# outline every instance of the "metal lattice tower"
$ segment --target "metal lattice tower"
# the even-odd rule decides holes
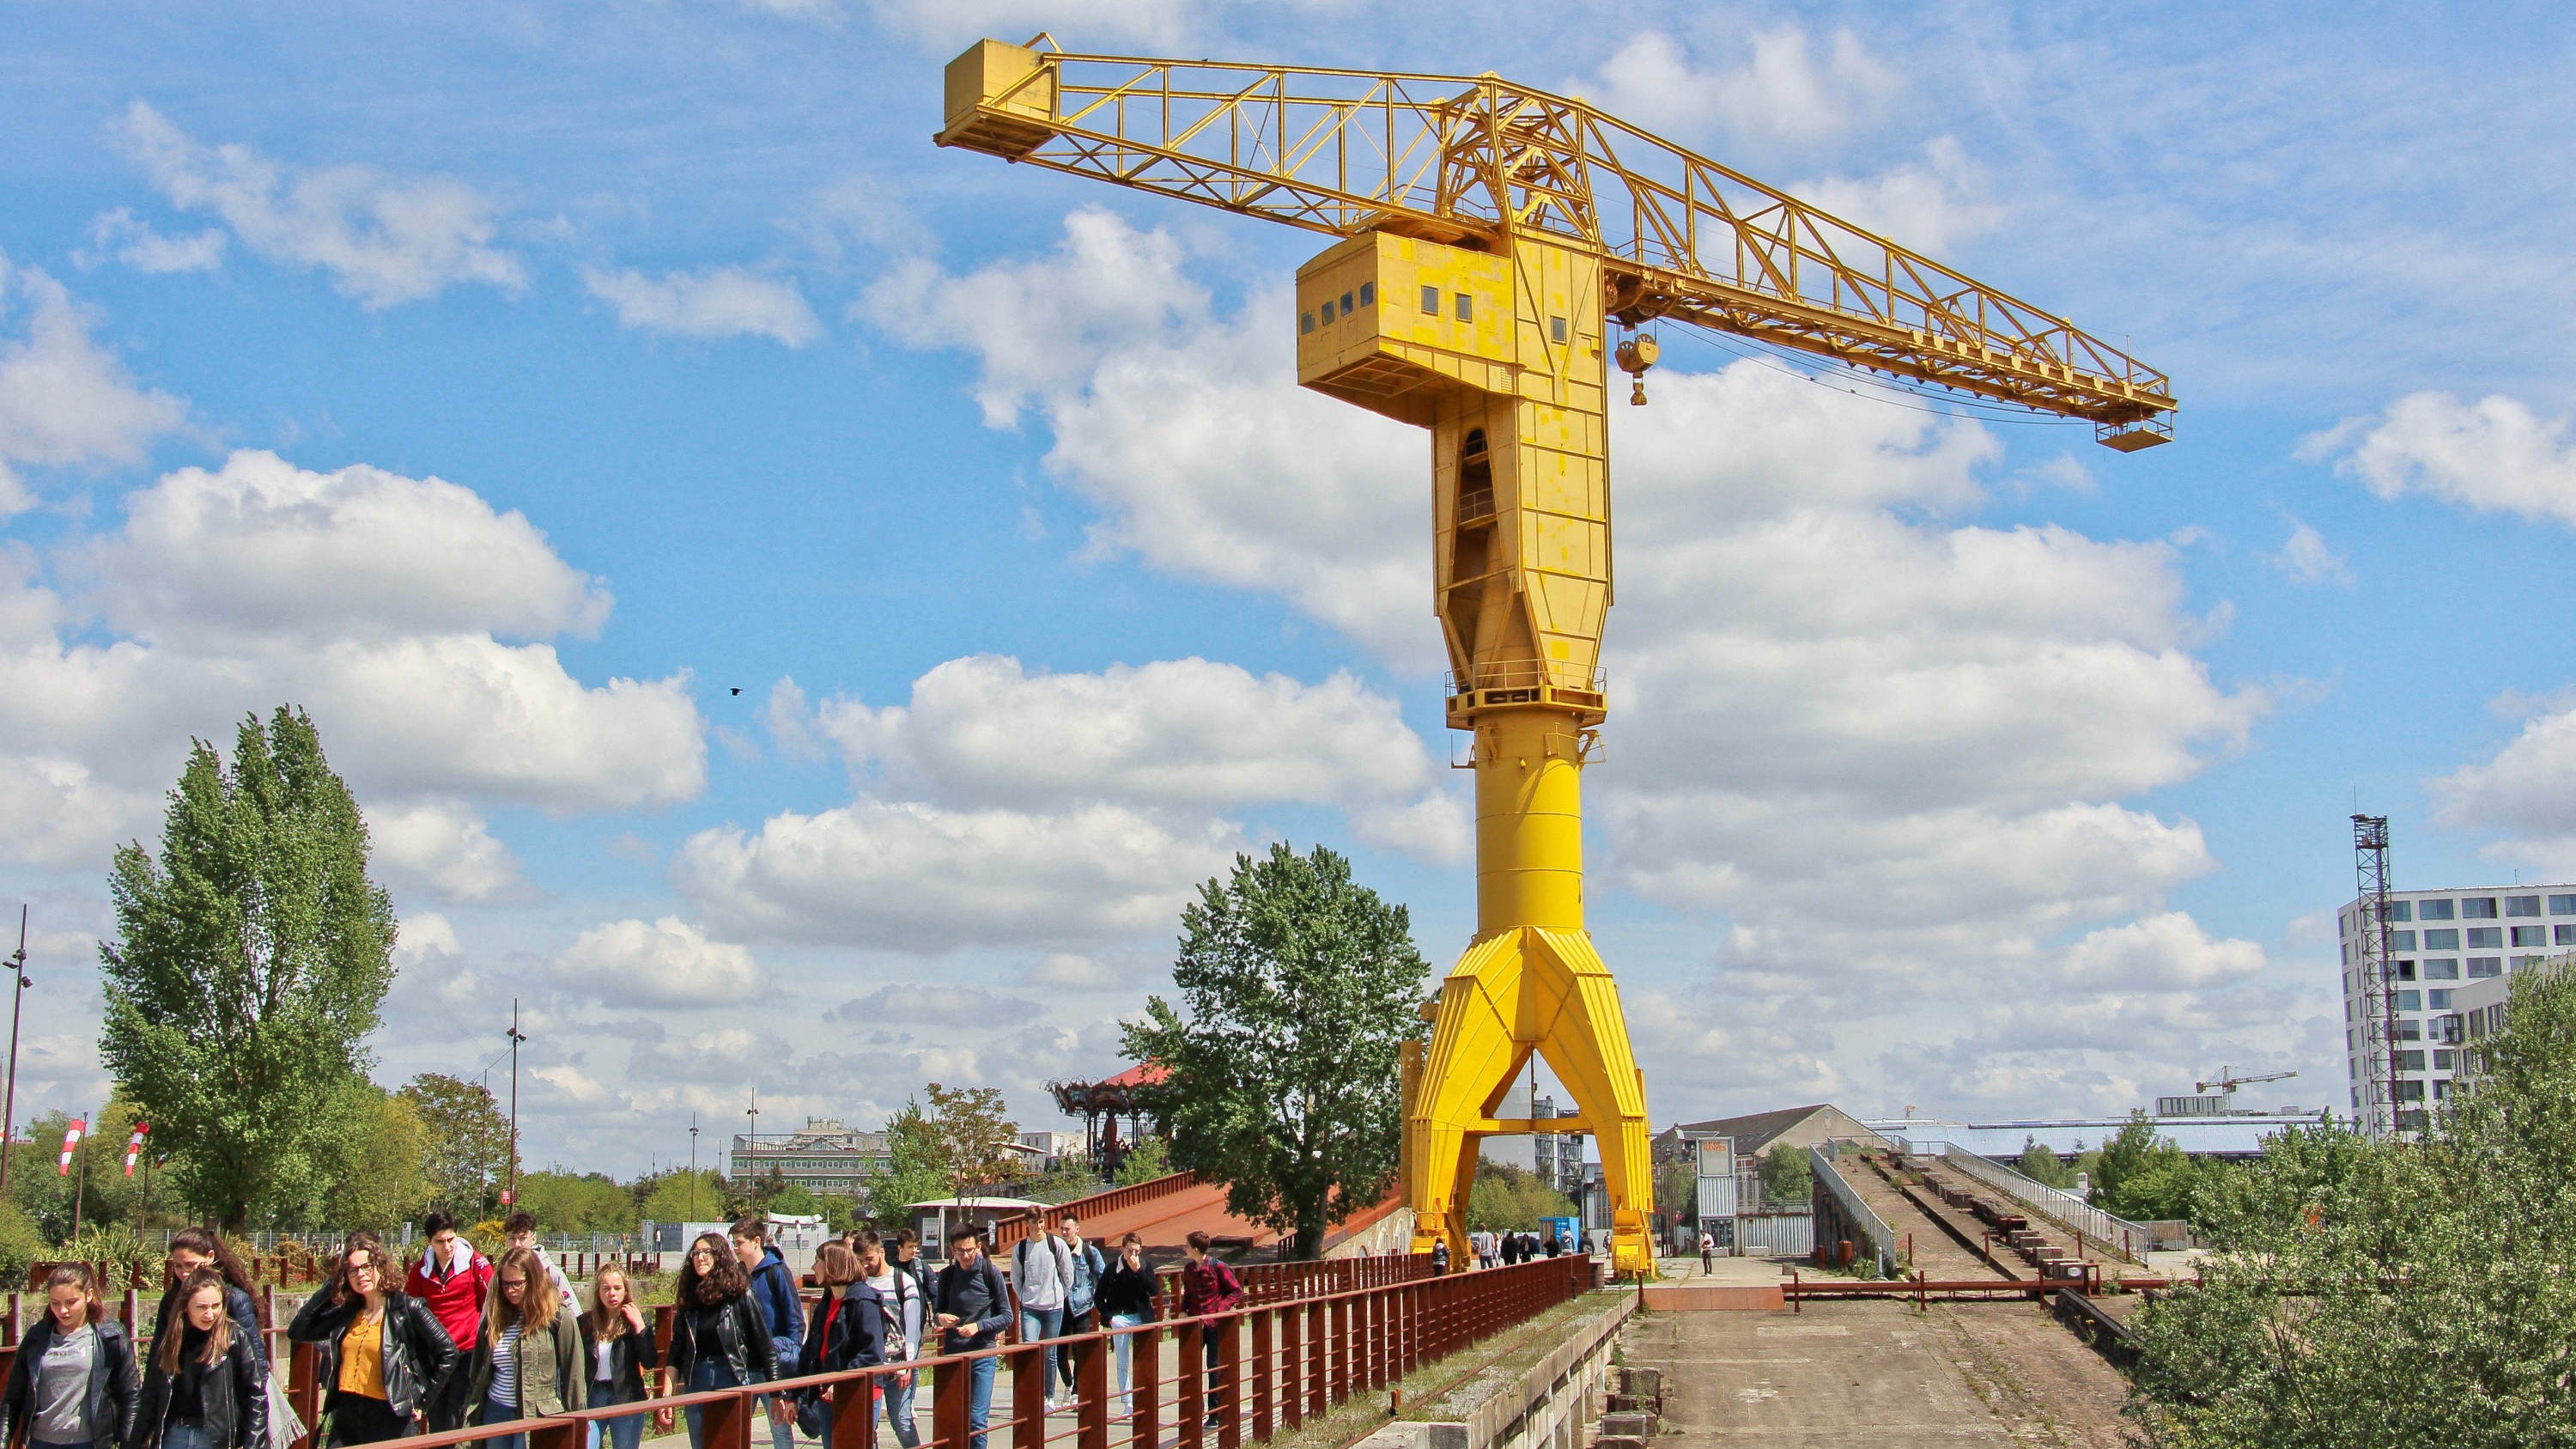
[[[2356,913],[2357,969],[2360,975],[2362,1092],[2360,1115],[2362,1129],[2373,1138],[2385,1137],[2398,1130],[2405,1118],[2397,1106],[2397,1014],[2389,950],[2390,919],[2388,861],[2389,829],[2387,817],[2352,816],[2356,857],[2357,892]]]

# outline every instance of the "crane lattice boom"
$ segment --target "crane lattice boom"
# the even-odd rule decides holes
[[[2126,452],[2167,440],[2174,403],[2168,378],[2070,322],[1574,99],[1502,79],[1045,52],[988,42],[953,66],[940,142],[1347,238],[1378,231],[1484,250],[1502,250],[1513,233],[1538,233],[1601,258],[1609,315],[1631,326],[1662,316],[1777,344],[1925,384],[2095,422],[2103,441]]]

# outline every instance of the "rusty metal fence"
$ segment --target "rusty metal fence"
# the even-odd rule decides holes
[[[824,1392],[835,1411],[828,1449],[876,1449],[883,1388],[899,1374],[927,1376],[927,1389],[914,1380],[915,1402],[929,1406],[925,1449],[970,1449],[970,1393],[977,1360],[993,1360],[995,1381],[988,1427],[992,1443],[1030,1449],[1065,1440],[1073,1449],[1229,1449],[1294,1430],[1353,1398],[1387,1389],[1418,1368],[1537,1315],[1593,1287],[1592,1259],[1569,1256],[1437,1278],[1403,1258],[1276,1266],[1319,1271],[1267,1273],[1257,1289],[1248,1271],[1246,1306],[1228,1314],[1175,1320],[830,1374],[650,1399],[637,1403],[403,1439],[404,1449],[443,1449],[501,1435],[528,1434],[528,1449],[583,1449],[590,1424],[662,1411],[700,1410],[706,1449],[750,1449],[763,1399],[810,1388]],[[266,1330],[271,1362],[286,1368],[289,1398],[308,1427],[321,1421],[317,1347]],[[1074,1365],[1071,1401],[1050,1412],[1055,1386],[1046,1380],[1050,1349]],[[1114,1346],[1122,1338],[1129,1345],[1129,1381],[1113,1383]],[[656,1335],[666,1351],[676,1314],[666,1305],[657,1310]],[[128,1291],[121,1308],[130,1325],[146,1306]],[[0,1344],[0,1375],[5,1375],[17,1350]],[[297,1449],[318,1449],[309,1435]]]

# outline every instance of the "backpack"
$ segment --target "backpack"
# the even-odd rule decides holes
[[[909,1301],[924,1308],[922,1315],[926,1327],[929,1316],[916,1277],[900,1265],[888,1264],[894,1283],[891,1312],[887,1317],[885,1336],[885,1355],[888,1363],[912,1358],[917,1345],[911,1343],[907,1333],[905,1303]]]

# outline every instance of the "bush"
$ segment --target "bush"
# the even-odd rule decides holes
[[[0,1279],[13,1286],[23,1283],[32,1264],[55,1257],[31,1215],[13,1203],[0,1203]]]

